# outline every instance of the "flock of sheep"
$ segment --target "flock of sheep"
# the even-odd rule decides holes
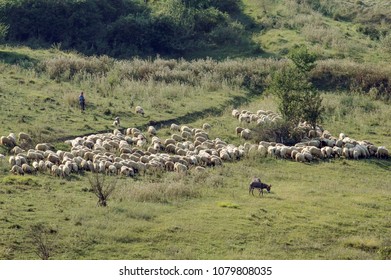
[[[374,156],[378,158],[389,158],[389,150],[384,146],[377,146],[367,141],[358,141],[346,136],[344,133],[340,133],[338,138],[331,135],[329,131],[323,129],[319,126],[314,129],[307,123],[303,122],[296,127],[296,130],[301,132],[304,136],[302,141],[293,146],[289,146],[279,143],[262,141],[257,145],[252,145],[251,150],[257,153],[262,157],[269,156],[286,159],[292,159],[298,162],[310,162],[316,159],[325,159],[339,157],[343,157],[347,159],[353,159],[368,158]],[[235,109],[232,112],[232,116],[238,119],[240,124],[247,124],[253,122],[261,126],[267,123],[276,122],[282,118],[271,111],[259,110],[255,113],[245,110],[239,111]],[[236,127],[236,133],[246,140],[252,139],[253,135],[252,131],[248,128]]]
[[[220,166],[226,161],[239,160],[243,157],[250,154],[262,157],[270,156],[285,159],[290,159],[300,162],[310,162],[316,159],[324,159],[338,157],[353,159],[368,158],[372,156],[379,158],[389,158],[389,151],[383,146],[378,147],[367,141],[356,141],[341,133],[338,138],[332,136],[328,131],[318,127],[314,131],[307,123],[302,123],[297,126],[308,134],[302,141],[293,146],[287,146],[283,144],[274,142],[245,143],[238,146],[227,143],[219,138],[211,139],[207,131],[212,127],[206,123],[200,128],[194,128],[184,125],[170,124],[171,136],[165,139],[159,138],[155,127],[149,126],[145,132],[135,128],[129,128],[122,131],[116,128],[112,133],[95,134],[64,141],[70,145],[70,151],[55,150],[53,146],[47,143],[39,143],[32,148],[33,141],[28,134],[21,132],[17,136],[13,133],[0,137],[0,145],[7,147],[10,153],[9,162],[11,168],[10,172],[20,175],[26,174],[47,173],[61,177],[68,177],[72,174],[87,171],[114,175],[133,176],[138,173],[161,171],[173,171],[186,173],[190,170],[202,171],[209,166]],[[241,124],[255,122],[260,125],[270,122],[278,121],[281,117],[270,111],[259,110],[255,113],[245,110],[241,111],[233,110],[232,115],[238,119]],[[253,137],[250,129],[238,127],[235,132],[248,141]],[[120,122],[118,116],[112,125],[119,126]],[[5,155],[0,155],[0,160],[4,159]]]
[[[22,175],[26,173],[50,173],[55,176],[68,177],[74,172],[88,171],[116,175],[133,176],[137,173],[155,172],[156,170],[186,173],[191,169],[202,171],[205,167],[222,165],[225,160],[240,159],[245,153],[244,146],[236,146],[225,142],[218,138],[210,139],[208,131],[210,124],[204,124],[202,128],[189,128],[189,126],[172,124],[170,128],[172,132],[171,137],[163,139],[156,136],[156,130],[152,125],[144,132],[136,128],[129,128],[122,131],[116,129],[111,133],[95,134],[64,141],[70,145],[70,151],[54,150],[50,144],[44,143],[37,144],[34,149],[24,150],[17,145],[16,137],[12,134],[4,138],[13,139],[13,144],[9,146],[11,154],[9,161],[12,173]],[[9,142],[5,141],[3,145]]]

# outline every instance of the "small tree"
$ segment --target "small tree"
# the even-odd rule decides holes
[[[322,101],[319,91],[315,88],[313,86],[309,80],[309,71],[313,69],[315,65],[316,56],[308,51],[309,50],[303,46],[292,51],[289,56],[293,63],[293,65],[289,65],[278,71],[274,74],[270,88],[270,91],[275,94],[279,101],[279,110],[284,119],[291,122],[295,125],[301,120],[305,120],[311,123],[314,129],[323,112]]]
[[[315,63],[317,58],[315,53],[310,52],[305,46],[301,46],[291,50],[288,56],[293,62],[298,70],[306,75],[315,67]]]
[[[35,252],[39,258],[40,257],[43,260],[47,260],[52,256],[54,249],[54,242],[53,238],[56,236],[57,232],[56,230],[50,229],[46,226],[40,223],[35,225],[31,226],[29,235],[33,244],[34,244],[35,248]]]
[[[96,172],[95,174],[89,177],[88,177],[92,192],[98,197],[98,200],[97,205],[99,206],[106,207],[107,205],[107,201],[108,199],[115,189],[116,185],[116,181],[114,180],[106,180],[108,176],[104,175],[100,175]]]
[[[303,97],[303,90],[309,89],[309,85],[305,81],[304,75],[300,72],[294,67],[290,66],[287,66],[282,69],[274,74],[271,85],[269,89],[278,99],[279,102],[278,107],[280,113],[285,120],[294,123],[298,123],[302,116],[301,111],[301,105]]]

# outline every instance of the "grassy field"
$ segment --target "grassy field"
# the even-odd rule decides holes
[[[96,197],[90,191],[89,175],[73,175],[68,179],[55,179],[49,175],[19,176],[10,175],[8,161],[0,162],[0,259],[39,259],[36,242],[46,244],[51,259],[390,259],[391,161],[370,159],[358,161],[339,159],[303,164],[285,160],[250,156],[238,162],[226,163],[223,167],[209,168],[205,174],[191,173],[186,176],[175,173],[154,173],[132,179],[116,178],[116,190],[105,208],[98,207]],[[199,128],[205,121],[212,125],[209,135],[239,145],[245,142],[233,133],[239,122],[230,115],[233,108],[255,110],[262,108],[275,111],[277,106],[272,96],[250,94],[229,82],[194,82],[194,85],[175,83],[121,80],[104,94],[99,91],[99,77],[91,77],[57,80],[29,68],[3,63],[1,67],[1,95],[2,101],[1,135],[27,130],[38,140],[54,141],[55,146],[62,148],[67,147],[54,139],[110,130],[113,117],[120,114],[124,127],[136,126],[143,128],[151,121],[170,121]],[[366,139],[377,145],[391,146],[391,111],[388,104],[365,95],[348,92],[324,92],[323,97],[326,110],[323,126],[335,136],[342,132],[358,140]],[[272,183],[272,192],[261,197],[248,195],[248,184],[253,176],[260,176],[264,182]],[[81,89],[86,90],[89,103],[86,113],[79,112],[75,99]],[[145,117],[135,116],[130,103],[132,96],[134,104],[141,103],[148,112]],[[161,126],[157,133],[162,139],[171,134],[166,126]],[[175,98],[175,102],[166,102],[170,95]]]
[[[117,186],[106,208],[96,206],[98,199],[90,190],[89,174],[74,174],[68,179],[55,178],[47,174],[16,176],[9,173],[8,150],[0,145],[0,153],[6,155],[6,160],[0,160],[0,259],[41,259],[44,250],[50,259],[246,259],[351,259],[366,260],[391,259],[391,160],[366,159],[362,160],[331,159],[304,164],[291,161],[250,155],[239,161],[226,163],[221,167],[209,168],[203,173],[191,172],[187,175],[170,172],[156,172],[131,178],[115,177],[110,178]],[[164,139],[170,136],[169,125],[175,123],[199,128],[206,122],[212,125],[208,135],[238,145],[246,143],[234,133],[239,123],[231,114],[232,108],[255,111],[261,109],[277,111],[276,100],[265,92],[272,73],[286,62],[279,60],[294,46],[304,44],[319,55],[319,67],[314,70],[314,79],[321,90],[325,109],[322,126],[336,136],[342,132],[352,138],[391,147],[391,112],[389,94],[390,67],[384,62],[391,58],[386,36],[375,39],[370,37],[389,29],[388,20],[377,26],[371,19],[389,18],[388,1],[317,1],[318,7],[311,5],[311,1],[297,1],[243,0],[243,11],[236,19],[246,26],[245,35],[260,47],[257,58],[253,50],[238,46],[187,54],[187,59],[114,60],[108,57],[88,57],[72,52],[63,52],[58,44],[47,50],[0,45],[0,136],[23,131],[29,133],[35,142],[51,142],[57,149],[70,150],[63,140],[78,136],[113,131],[112,122],[117,115],[121,118],[121,128],[136,127],[143,129],[152,124],[158,129],[158,136]],[[272,185],[272,191],[261,197],[249,195],[248,184],[255,175]],[[80,112],[77,99],[80,91],[86,92],[87,112]],[[140,104],[146,111],[145,116],[136,115],[134,108]]]

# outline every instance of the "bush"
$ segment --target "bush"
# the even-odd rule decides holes
[[[253,139],[257,142],[263,141],[283,143],[287,145],[293,145],[301,140],[301,134],[295,130],[295,124],[290,121],[280,120],[281,121],[268,123],[264,125],[252,128],[253,135]]]

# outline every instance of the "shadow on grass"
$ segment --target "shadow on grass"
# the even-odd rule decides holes
[[[391,171],[391,159],[369,159],[364,161],[369,164],[370,164],[387,171]]]
[[[0,60],[5,63],[13,65],[14,64],[19,64],[21,67],[26,68],[30,67],[38,62],[39,61],[33,58],[32,58],[27,55],[18,53],[19,52],[5,51],[0,51]]]

